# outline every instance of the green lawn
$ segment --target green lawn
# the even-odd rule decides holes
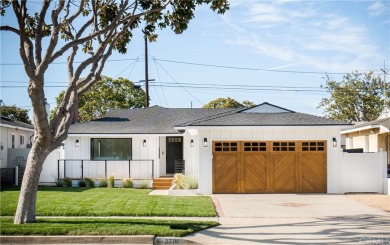
[[[0,218],[1,226],[1,235],[145,235],[168,236],[175,236],[175,237],[187,235],[191,233],[218,225],[218,223],[214,222],[186,221],[154,220],[106,218],[89,218],[85,219],[77,218],[39,218],[38,222],[34,223],[19,225],[15,225],[12,218],[5,218]]]
[[[150,190],[114,188],[76,188],[54,187],[40,187],[38,192],[36,210],[37,216],[163,216],[212,217],[217,216],[210,197],[205,196],[195,197],[152,196],[147,195]],[[1,207],[1,216],[14,216],[20,189],[14,187],[10,187],[0,191]]]

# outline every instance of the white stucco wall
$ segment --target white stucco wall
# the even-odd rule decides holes
[[[198,164],[199,168],[199,194],[212,194],[212,142],[218,140],[326,140],[328,145],[327,146],[327,193],[340,193],[340,181],[339,177],[340,173],[339,158],[339,154],[341,154],[340,141],[341,143],[340,130],[343,127],[337,126],[324,126],[320,127],[242,127],[227,127],[223,129],[216,127],[198,128],[198,130],[193,130],[192,136],[198,136],[199,156]],[[337,147],[332,146],[332,138],[336,138],[338,143]],[[208,142],[208,147],[203,147],[203,138],[207,138]]]

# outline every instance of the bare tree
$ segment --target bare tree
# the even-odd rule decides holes
[[[105,63],[113,52],[126,53],[126,46],[131,40],[133,31],[142,24],[144,32],[151,41],[155,40],[157,36],[154,32],[156,27],[165,28],[170,27],[175,33],[179,34],[186,30],[197,6],[201,4],[209,4],[212,10],[222,15],[229,7],[228,0],[199,0],[195,1],[183,0],[63,0],[54,1],[43,0],[40,10],[33,13],[29,13],[26,0],[17,1],[1,0],[0,15],[5,16],[10,8],[17,21],[17,26],[1,26],[0,30],[11,32],[19,36],[20,42],[19,51],[26,73],[29,78],[28,92],[33,108],[35,131],[33,144],[27,162],[14,222],[16,224],[35,222],[36,198],[39,179],[43,163],[49,153],[55,149],[67,138],[68,130],[72,122],[74,113],[78,110],[79,97],[100,79]],[[66,89],[62,100],[51,121],[48,123],[44,100],[45,74],[51,64],[63,55],[67,56],[68,85]],[[89,55],[82,62],[76,65],[74,61],[80,53]]]

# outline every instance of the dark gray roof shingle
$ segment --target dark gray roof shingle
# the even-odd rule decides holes
[[[350,125],[335,120],[307,114],[290,111],[281,113],[244,113],[245,109],[229,109],[177,108],[166,108],[154,106],[149,108],[135,109],[115,109],[108,112],[106,117],[98,120],[72,125],[69,131],[70,134],[180,134],[175,128],[190,126],[311,126]]]
[[[239,112],[223,116],[206,119],[187,125],[190,126],[318,126],[325,125],[323,126],[338,125],[348,125],[348,124],[331,119],[302,113],[295,112],[275,113],[248,113]]]
[[[139,109],[118,109],[110,110],[105,118],[97,120],[71,125],[69,132],[71,134],[151,134],[178,134],[179,132],[173,128],[178,125],[193,121],[200,118],[204,118],[232,111],[232,109],[226,109],[180,108],[165,108],[157,106]]]
[[[1,117],[1,124],[7,125],[15,127],[30,129],[34,129],[34,126],[30,124],[25,123],[20,121],[15,120],[2,116]]]

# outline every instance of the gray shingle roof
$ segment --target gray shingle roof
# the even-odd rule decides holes
[[[15,120],[2,116],[1,117],[1,124],[7,125],[15,127],[30,129],[34,129],[34,126],[30,124],[25,123],[20,121]]]
[[[390,116],[389,118],[385,118],[379,119],[369,122],[359,124],[354,126],[355,129],[356,127],[356,129],[372,125],[380,125],[386,127],[388,129],[390,129]]]
[[[69,134],[150,134],[178,134],[179,132],[173,128],[178,125],[193,121],[200,118],[205,118],[234,110],[232,109],[226,109],[178,108],[165,108],[157,106],[140,109],[115,109],[108,112],[106,117],[101,119],[72,125],[69,130]]]
[[[307,114],[290,111],[281,113],[244,113],[245,109],[210,109],[196,108],[192,109],[188,108],[165,108],[157,106],[140,109],[115,109],[108,112],[105,118],[93,121],[72,125],[69,131],[70,134],[176,134],[180,133],[174,128],[190,126],[311,126],[350,125],[335,120]]]
[[[221,117],[218,117],[210,119],[202,120],[189,125],[187,126],[318,126],[325,125],[323,126],[338,125],[348,125],[348,124],[336,121],[335,120],[312,115],[301,113],[294,112],[284,113],[243,113],[239,112]]]

